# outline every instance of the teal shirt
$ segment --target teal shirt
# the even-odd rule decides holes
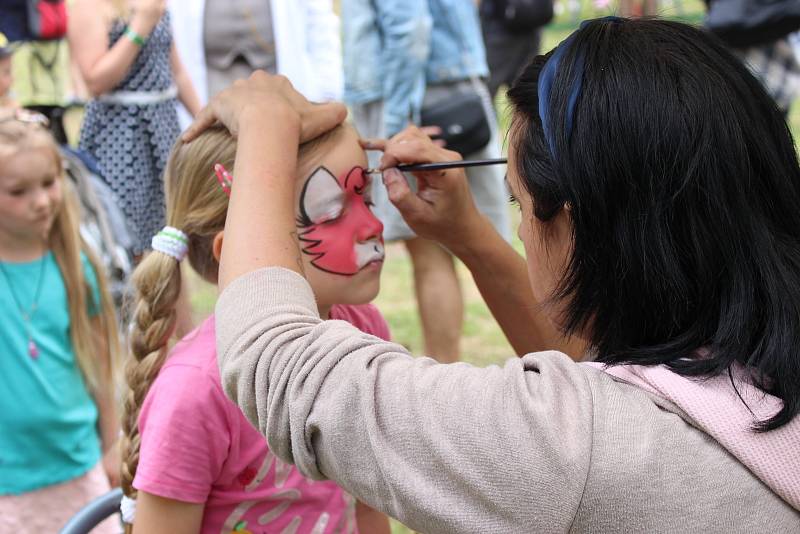
[[[100,459],[101,451],[97,427],[98,411],[80,372],[70,339],[70,320],[64,282],[52,251],[41,259],[23,263],[2,263],[7,276],[0,276],[0,494],[18,494],[75,478],[89,471]],[[21,313],[11,293],[11,288],[23,307],[29,309],[35,296],[40,267],[43,271],[42,286],[37,309],[30,323],[31,332],[39,351],[39,357],[35,360],[29,355],[27,335]],[[100,309],[100,301],[96,275],[86,257],[82,256],[84,274],[93,292],[93,302],[89,303],[90,313]]]

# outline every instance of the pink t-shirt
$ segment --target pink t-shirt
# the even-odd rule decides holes
[[[332,481],[312,481],[302,476],[294,466],[284,463],[271,453],[264,438],[224,394],[216,360],[215,337],[215,320],[212,316],[175,346],[147,395],[139,417],[141,440],[139,464],[133,485],[136,489],[166,498],[193,503],[205,503],[201,533],[251,533],[282,532],[317,534],[340,532],[357,532],[354,500]],[[332,307],[331,318],[345,320],[365,332],[389,340],[388,325],[373,305],[345,306]]]

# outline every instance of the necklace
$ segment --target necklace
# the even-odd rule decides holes
[[[46,254],[40,259],[40,265],[38,279],[34,299],[30,307],[26,309],[23,307],[15,292],[10,278],[2,261],[0,261],[0,270],[12,297],[20,312],[23,322],[24,327],[28,340],[28,353],[31,358],[35,360],[39,358],[39,349],[33,338],[31,324],[34,315],[37,310],[39,297],[41,292]]]

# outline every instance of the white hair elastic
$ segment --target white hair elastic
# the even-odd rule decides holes
[[[188,237],[180,230],[170,226],[166,226],[152,238],[151,245],[153,250],[170,256],[180,262],[185,258],[188,252]]]
[[[136,508],[136,500],[124,495],[123,496],[120,503],[120,511],[122,518],[123,522],[129,524],[133,524],[135,518]]]

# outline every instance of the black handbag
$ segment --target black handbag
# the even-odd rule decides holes
[[[437,126],[443,131],[439,137],[445,141],[447,149],[456,151],[465,157],[485,147],[491,140],[491,128],[481,96],[476,92],[465,92],[456,92],[449,98],[421,110],[421,125],[426,126]]]
[[[800,28],[800,0],[711,0],[705,22],[705,26],[729,44],[736,47],[745,47],[768,43],[784,37]]]

